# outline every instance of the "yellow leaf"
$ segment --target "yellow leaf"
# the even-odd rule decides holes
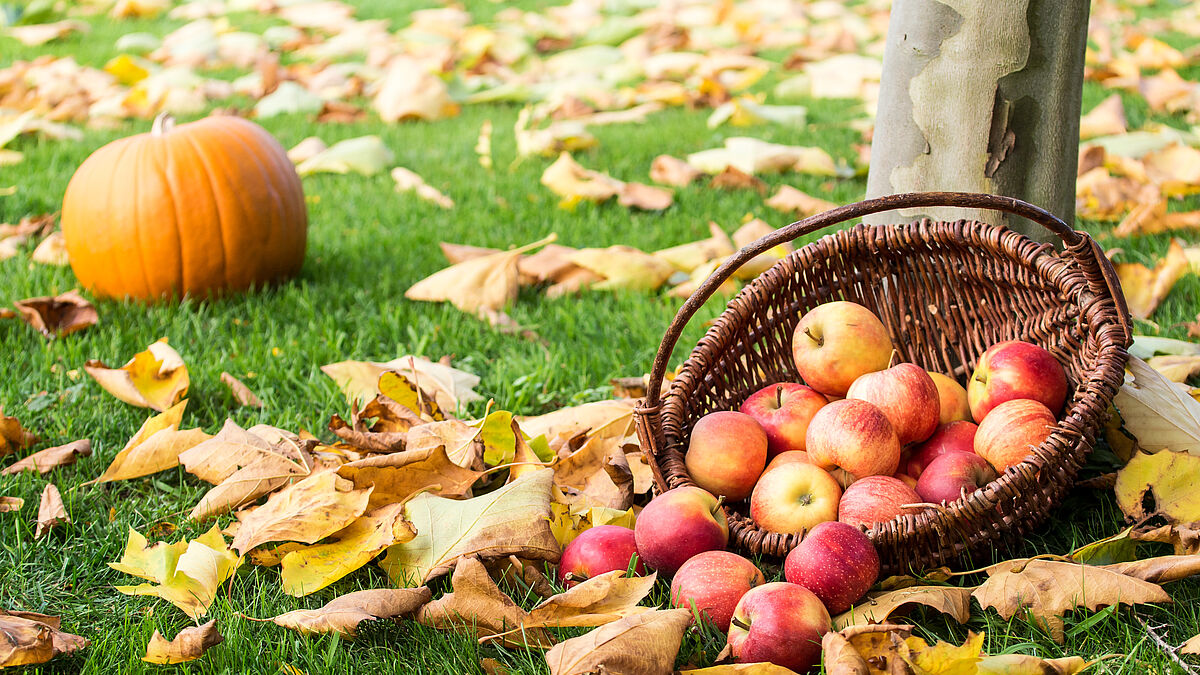
[[[1090,663],[1078,656],[1044,660],[1034,656],[1019,654],[1003,654],[1005,655],[985,656],[977,663],[977,675],[1073,675],[1087,668]]]
[[[243,560],[229,549],[218,528],[215,526],[206,533],[189,542],[184,540],[171,544],[160,542],[151,547],[146,546],[146,539],[131,528],[126,549],[120,562],[108,564],[114,569],[146,579],[155,583],[115,587],[124,594],[157,596],[180,608],[193,620],[206,614],[221,584],[235,572]]]
[[[405,297],[411,300],[431,301],[436,302],[447,301],[464,312],[475,314],[483,310],[499,311],[516,299],[519,287],[518,259],[522,253],[554,241],[554,234],[546,238],[523,247],[468,260],[444,269],[416,283],[406,291]]]
[[[1200,475],[1200,455],[1175,452],[1161,452],[1153,454],[1138,452],[1117,474],[1115,489],[1118,504],[1125,513],[1131,517],[1140,520],[1156,515],[1162,515],[1171,523],[1183,524],[1200,522],[1200,483],[1195,478]]]
[[[144,79],[149,76],[149,72],[146,68],[139,64],[137,59],[127,54],[121,54],[107,61],[104,67],[105,71],[113,75],[123,85],[130,86]]]
[[[1200,402],[1188,395],[1187,389],[1173,383],[1143,360],[1131,355],[1127,363],[1127,381],[1120,387],[1113,401],[1120,412],[1126,429],[1136,438],[1139,446],[1152,453],[1163,450],[1200,456]]]
[[[293,480],[302,478],[312,472],[313,460],[305,444],[286,438],[280,438],[274,443],[254,432],[259,426],[246,431],[228,419],[221,431],[215,436],[179,454],[179,461],[187,471],[216,486],[208,492],[193,509],[190,516],[195,519],[206,518],[231,509],[269,493]]]
[[[355,489],[354,483],[330,471],[314,474],[271,495],[265,504],[248,510],[239,511],[237,515],[240,525],[231,547],[243,555],[248,551],[264,543],[276,541],[292,541],[312,544],[344,528],[361,515],[366,508],[372,488]]]
[[[1147,362],[1150,366],[1161,373],[1171,382],[1184,383],[1190,378],[1200,375],[1200,355],[1165,355],[1151,357]]]
[[[572,262],[603,277],[602,281],[592,284],[593,289],[623,289],[647,291],[655,290],[665,282],[674,272],[673,266],[666,261],[632,247],[623,245],[616,245],[603,249],[587,248],[576,251],[569,256]]]
[[[603,202],[617,195],[623,187],[624,183],[605,174],[586,169],[574,161],[570,153],[565,151],[559,155],[557,160],[545,169],[540,180],[542,184],[564,199],[583,199],[596,202]]]
[[[1153,270],[1139,263],[1120,263],[1115,266],[1132,316],[1141,319],[1148,319],[1163,299],[1168,295],[1178,279],[1189,271],[1189,262],[1178,240],[1172,240],[1166,257],[1158,262]]]
[[[317,610],[295,610],[268,620],[278,625],[307,634],[319,634],[336,633],[346,637],[353,637],[360,622],[367,620],[394,618],[412,613],[430,600],[430,590],[424,586],[411,589],[373,589],[354,592],[338,597]]]
[[[939,642],[931,647],[907,655],[906,661],[921,675],[975,675],[986,635],[970,633],[968,639],[960,647],[948,642]],[[905,650],[901,650],[903,656]]]
[[[86,484],[102,483],[145,476],[177,466],[180,454],[209,439],[209,435],[198,428],[182,431],[178,429],[187,401],[184,400],[164,412],[148,419],[116,456],[102,475]]]
[[[564,548],[585,530],[602,525],[615,525],[633,529],[636,521],[636,516],[632,507],[625,510],[575,504],[569,504],[554,500],[551,504],[552,515],[551,528],[560,545]]]
[[[373,105],[383,121],[388,123],[413,119],[434,120],[457,115],[459,108],[450,98],[445,82],[431,73],[417,60],[406,57],[395,57],[389,63],[380,83]]]
[[[651,254],[668,262],[676,269],[689,274],[694,270],[712,261],[725,258],[736,251],[728,235],[714,222],[710,221],[708,224],[711,237],[705,239],[655,251]]]
[[[442,411],[453,413],[462,405],[483,399],[472,389],[481,382],[478,376],[452,367],[444,363],[431,361],[422,357],[403,356],[385,363],[354,361],[345,361],[322,366],[321,370],[335,381],[345,394],[350,405],[360,404],[370,400],[380,393],[378,384],[384,372],[391,370],[402,375],[422,390],[432,393],[435,401]]]
[[[287,552],[281,559],[283,590],[289,595],[300,597],[324,588],[368,563],[386,548],[396,543],[410,540],[417,534],[403,516],[403,504],[394,502],[356,519],[343,529],[330,535],[333,541]]]
[[[104,389],[124,402],[140,407],[148,407],[162,412],[173,406],[186,395],[189,384],[188,370],[179,354],[167,344],[165,337],[154,343],[145,351],[138,353],[128,362],[119,368],[108,368],[102,362],[95,360],[88,361],[84,368]]]
[[[446,419],[435,398],[418,386],[403,374],[395,371],[386,371],[379,376],[377,388],[381,396],[385,396],[415,413],[427,421],[436,421]],[[367,417],[374,417],[369,414],[363,414]]]
[[[798,217],[806,217],[836,208],[837,204],[811,196],[789,185],[782,185],[774,195],[764,202],[767,206],[787,214],[794,214]]]
[[[173,640],[168,641],[156,630],[152,636],[146,650],[146,654],[142,660],[150,663],[161,664],[175,664],[191,661],[199,658],[211,647],[221,643],[223,638],[216,629],[215,619],[204,624],[186,628],[180,631]]]
[[[595,672],[656,674],[667,675],[672,672],[684,632],[691,620],[691,611],[686,609],[650,611],[627,617],[556,645],[546,653],[546,660],[552,675],[582,675]]]

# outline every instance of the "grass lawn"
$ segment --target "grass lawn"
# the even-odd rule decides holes
[[[414,170],[457,202],[448,212],[408,194],[396,194],[386,172],[374,177],[321,175],[304,179],[310,219],[309,252],[299,279],[264,291],[210,302],[152,306],[98,300],[99,326],[52,342],[17,321],[0,321],[0,406],[45,440],[38,448],[90,437],[95,454],[47,477],[59,486],[74,523],[35,541],[32,515],[45,479],[29,474],[0,477],[0,494],[25,498],[20,514],[0,514],[0,606],[63,616],[63,628],[93,641],[81,654],[27,672],[133,673],[160,668],[140,662],[151,632],[172,636],[189,623],[183,614],[157,599],[125,596],[111,588],[130,579],[105,565],[120,558],[129,527],[142,531],[168,520],[189,537],[204,530],[185,516],[207,486],[180,469],[100,487],[79,485],[98,475],[148,415],[107,395],[81,369],[88,358],[118,364],[165,335],[189,365],[192,383],[184,425],[214,433],[228,417],[245,427],[262,422],[323,435],[331,413],[345,413],[345,399],[318,366],[345,359],[385,361],[402,354],[451,355],[456,366],[482,376],[481,393],[502,408],[529,415],[609,396],[609,379],[648,372],[659,339],[681,301],[662,294],[594,292],[553,300],[525,291],[509,314],[544,337],[545,345],[497,332],[452,307],[404,300],[409,285],[446,265],[436,244],[441,241],[505,248],[557,233],[561,244],[585,248],[627,243],[648,251],[705,237],[710,219],[731,233],[749,213],[781,226],[788,219],[765,207],[757,192],[712,190],[700,183],[677,191],[675,205],[663,213],[632,212],[614,203],[564,210],[538,180],[549,160],[533,159],[511,166],[516,105],[466,105],[457,118],[429,123],[382,124],[374,115],[358,125],[319,125],[308,116],[275,117],[261,122],[286,148],[313,134],[328,142],[375,133],[397,154],[395,164]],[[357,641],[305,636],[239,616],[269,617],[297,608],[316,608],[339,594],[388,584],[381,570],[371,565],[322,591],[299,600],[281,594],[277,570],[246,565],[210,610],[226,640],[199,661],[175,667],[180,672],[277,673],[285,663],[306,672],[479,673],[479,658],[493,657],[516,672],[548,672],[540,654],[477,646],[473,637],[405,622],[369,625]],[[1059,646],[1024,620],[1003,621],[993,612],[976,611],[969,628],[988,632],[988,652],[1023,652],[1045,657],[1125,655],[1096,665],[1094,672],[1170,672],[1177,669],[1137,620],[1169,625],[1162,635],[1174,645],[1200,632],[1200,580],[1172,584],[1175,605],[1067,614],[1067,643]],[[843,124],[856,114],[853,102],[808,101],[811,127],[706,128],[707,111],[666,110],[643,124],[595,128],[600,148],[579,157],[581,163],[625,180],[644,181],[652,158],[663,153],[679,156],[721,144],[728,135],[751,135],[781,143],[823,146],[836,157],[851,158],[857,134]],[[82,143],[22,138],[12,146],[26,155],[24,163],[0,169],[0,187],[17,186],[15,194],[0,198],[0,223],[59,209],[67,180],[87,155],[110,140],[150,128],[140,119],[113,130],[87,130]],[[1110,493],[1078,489],[1048,526],[1013,550],[995,551],[995,557],[1057,552],[1118,532],[1123,519]],[[0,36],[0,67],[45,53],[69,54],[97,68],[115,54],[114,39],[134,30],[163,34],[184,22],[163,19],[116,22],[94,18],[92,33],[31,49]],[[70,290],[78,285],[70,269],[32,264],[25,253],[0,263],[0,303]],[[1200,277],[1183,278],[1149,324],[1139,324],[1138,332],[1184,337],[1180,323],[1194,319],[1200,303]],[[862,199],[866,181],[785,174],[765,177],[772,188],[786,183],[840,204]],[[1117,241],[1104,235],[1111,226],[1080,223],[1129,260],[1151,263],[1164,253],[1170,238],[1164,234]],[[710,664],[724,643],[720,635],[689,633],[677,664]],[[261,411],[238,408],[218,377],[224,370],[242,379],[266,404]],[[473,149],[480,124],[491,119],[496,170],[480,168]],[[929,634],[961,641],[966,629],[931,613],[915,617]],[[362,17],[402,17],[425,3],[406,2],[397,10],[384,0],[362,1]],[[721,306],[711,302],[684,335],[676,357],[682,358]],[[1149,115],[1141,98],[1127,96],[1132,127]],[[1091,107],[1109,93],[1089,82],[1083,108]],[[480,2],[480,17],[493,14],[497,5]],[[779,567],[767,564],[768,577],[780,577]],[[249,15],[241,25],[268,25]],[[1181,117],[1154,118],[1180,127]],[[664,583],[651,599],[664,599]]]

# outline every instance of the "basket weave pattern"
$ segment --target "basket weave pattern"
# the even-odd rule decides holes
[[[749,395],[767,384],[798,379],[791,352],[791,335],[802,313],[835,299],[854,300],[875,312],[887,327],[901,360],[951,375],[964,385],[985,349],[998,341],[1018,339],[1044,346],[1064,365],[1072,393],[1055,431],[1030,458],[964,499],[874,526],[868,533],[878,550],[886,574],[953,563],[996,544],[1018,538],[1043,522],[1073,483],[1107,417],[1110,404],[1123,379],[1129,333],[1124,303],[1108,264],[1090,238],[1074,232],[1040,209],[1018,202],[1052,227],[1068,244],[1062,253],[1010,230],[973,221],[937,222],[922,220],[911,224],[855,227],[826,236],[795,251],[744,288],[696,346],[660,402],[653,387],[639,410],[639,432],[659,490],[693,484],[683,463],[691,426],[707,412],[736,409]],[[803,535],[762,531],[749,517],[747,501],[726,506],[733,547],[757,554],[784,556]],[[703,286],[677,316],[658,355],[663,367],[683,325],[707,296]],[[803,234],[838,219],[817,217],[781,229]],[[840,209],[852,213],[887,204],[878,200]]]

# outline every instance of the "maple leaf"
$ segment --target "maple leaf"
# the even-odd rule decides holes
[[[150,663],[161,664],[174,664],[187,662],[200,658],[209,648],[221,643],[224,639],[217,630],[215,620],[211,620],[207,623],[182,629],[173,640],[167,641],[156,629],[147,646],[146,653],[142,660]]]
[[[214,599],[220,584],[233,575],[243,560],[227,548],[226,541],[216,526],[192,541],[181,540],[173,544],[159,542],[148,548],[146,538],[131,528],[125,550],[119,563],[108,563],[113,569],[145,579],[154,583],[134,586],[116,586],[117,591],[132,595],[149,595],[159,597],[180,608],[192,619],[204,616]]]
[[[165,411],[146,420],[135,434],[118,453],[102,475],[84,484],[103,483],[145,476],[177,466],[182,453],[209,439],[209,435],[198,428],[180,431],[179,426],[188,401],[184,400]]]
[[[1164,450],[1200,455],[1200,402],[1189,395],[1185,389],[1174,384],[1140,358],[1131,355],[1127,363],[1128,376],[1114,398],[1114,404],[1120,411],[1125,428],[1138,440],[1138,445],[1149,452]]]
[[[58,488],[52,483],[48,483],[45,487],[41,496],[37,518],[37,524],[34,537],[39,538],[53,528],[60,524],[67,524],[71,522],[64,505]]]
[[[1189,269],[1189,263],[1182,247],[1177,240],[1172,240],[1166,257],[1158,262],[1152,270],[1139,263],[1120,263],[1115,266],[1132,316],[1141,319],[1148,319],[1157,307],[1170,292],[1175,284]]]
[[[119,368],[109,368],[97,360],[89,360],[83,367],[104,389],[124,402],[140,407],[148,407],[162,412],[173,406],[186,395],[189,384],[188,370],[179,354],[167,344],[165,337],[154,343],[145,351],[138,353],[128,362]]]
[[[403,503],[387,504],[356,519],[344,528],[330,535],[330,541],[312,546],[296,548],[286,552],[280,561],[284,593],[295,596],[303,596],[321,589],[367,564],[385,549],[394,544],[408,541],[416,537],[416,532],[403,516]]]
[[[311,475],[271,495],[263,505],[238,512],[239,528],[230,547],[243,555],[249,550],[270,541],[293,541],[311,544],[341,530],[361,515],[366,508],[372,488],[355,489],[354,483],[331,472],[324,472]]]
[[[365,458],[344,464],[337,469],[338,475],[350,480],[359,488],[373,486],[367,509],[373,509],[392,503],[401,502],[420,491],[430,489],[443,497],[463,497],[469,495],[471,487],[485,472],[471,470],[453,463],[448,456],[444,444],[426,448]]]
[[[46,663],[56,656],[71,653],[90,645],[90,641],[82,637],[61,631],[61,618],[30,612],[17,612],[0,609],[0,634],[6,637],[0,643],[0,668]]]
[[[95,325],[99,319],[98,314],[94,306],[73,290],[53,297],[36,297],[14,302],[23,320],[48,338],[60,338]]]
[[[517,264],[521,254],[554,241],[557,236],[553,235],[522,247],[468,260],[444,269],[416,283],[406,291],[405,297],[409,299],[434,302],[447,301],[464,312],[475,314],[485,309],[499,311],[515,300],[519,289],[519,275]]]
[[[850,610],[833,618],[833,626],[836,631],[850,626],[871,623],[884,623],[896,610],[909,605],[920,605],[932,608],[953,618],[960,623],[966,623],[970,616],[970,601],[972,589],[949,586],[914,586],[881,593],[872,593],[863,598]]]
[[[1200,474],[1200,454],[1187,454],[1179,452],[1160,452],[1152,454],[1138,451],[1118,473],[1114,489],[1119,507],[1130,517],[1141,520],[1157,515],[1165,517],[1170,524],[1200,523],[1200,486],[1194,478]]]

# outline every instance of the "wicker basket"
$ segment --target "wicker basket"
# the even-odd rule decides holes
[[[1065,367],[1073,395],[1052,435],[1027,459],[986,486],[955,503],[896,518],[869,529],[886,573],[900,573],[947,564],[964,564],[979,551],[1017,539],[1044,521],[1070,488],[1108,414],[1111,401],[1122,381],[1130,335],[1128,314],[1116,275],[1099,247],[1087,234],[1074,231],[1049,212],[1013,198],[968,193],[915,193],[880,198],[845,206],[790,224],[738,251],[708,278],[684,304],[668,328],[653,365],[646,397],[637,409],[639,438],[659,491],[692,484],[683,460],[693,422],[711,411],[736,409],[748,395],[771,382],[798,381],[791,350],[791,334],[802,312],[834,299],[853,300],[873,310],[888,328],[902,360],[955,376],[963,384],[986,347],[1003,340],[1019,339],[1045,346]],[[876,212],[930,206],[984,207],[1022,216],[1046,227],[1064,241],[1064,253],[1005,228],[972,221],[914,223],[882,226],[858,226],[826,236],[790,254],[743,289],[701,339],[661,399],[660,384],[672,352],[685,325],[724,280],[749,259],[776,246],[825,227]],[[784,557],[803,535],[764,532],[749,518],[747,502],[726,505],[732,547],[755,554]]]

